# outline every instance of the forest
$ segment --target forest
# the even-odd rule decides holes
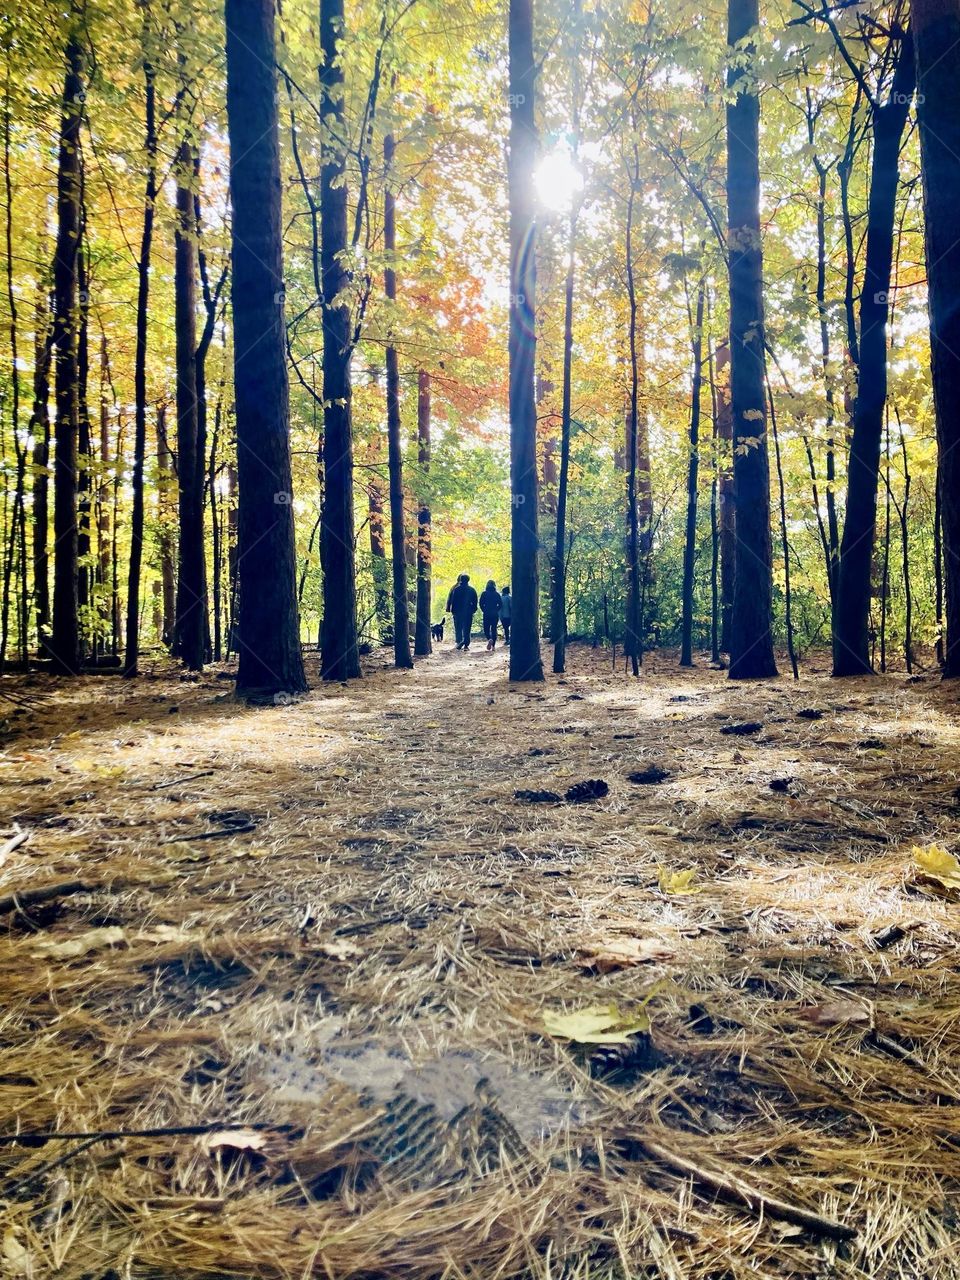
[[[90,1280],[317,1276],[421,1280],[747,1280],[747,1276],[959,1277],[960,995],[960,0],[23,0],[0,13],[0,1008],[0,1264],[5,1275]]]

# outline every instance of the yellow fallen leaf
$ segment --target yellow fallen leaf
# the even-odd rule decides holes
[[[628,1044],[630,1036],[650,1030],[650,1019],[645,1013],[637,1012],[627,1015],[622,1014],[615,1002],[607,1005],[588,1006],[568,1014],[548,1012],[543,1015],[544,1028],[549,1035],[577,1043],[592,1044]]]
[[[59,941],[43,941],[31,950],[31,956],[64,959],[80,957],[94,951],[120,944],[126,941],[125,931],[119,925],[90,929],[79,936]]]
[[[960,895],[960,861],[941,846],[934,844],[925,847],[914,846],[911,852],[915,863],[915,879],[917,883],[924,885],[945,896],[952,897]]]
[[[659,886],[661,891],[673,895],[690,895],[700,893],[702,888],[694,883],[697,872],[693,869],[671,872],[661,866],[659,870]]]

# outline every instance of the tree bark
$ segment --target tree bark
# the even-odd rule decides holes
[[[700,278],[691,338],[692,364],[692,383],[687,480],[687,502],[682,584],[681,648],[680,666],[693,667],[692,643],[697,520],[698,504],[699,442],[703,364],[703,328],[705,301],[705,278]]]
[[[733,421],[730,394],[730,346],[728,338],[719,344],[716,351],[716,432],[717,444],[720,595],[720,629],[719,648],[722,653],[730,653],[730,627],[733,605],[735,569],[736,529],[736,508],[733,469]]]
[[[289,426],[288,383],[283,302],[282,219],[273,0],[226,0],[227,109],[231,154],[230,185],[233,214],[231,279],[234,329],[234,372],[239,494],[238,572],[241,577],[237,693],[245,696],[286,695],[306,690],[296,597],[296,561]]]
[[[733,605],[730,626],[730,678],[760,678],[777,675],[772,636],[772,547],[770,527],[770,494],[764,374],[764,327],[762,281],[762,251],[759,210],[759,96],[749,82],[753,75],[754,49],[751,39],[758,26],[758,0],[728,0],[728,45],[733,58],[728,74],[728,88],[736,93],[727,107],[727,172],[731,353],[731,395],[734,447],[734,480],[737,514]]]
[[[321,238],[321,278],[323,294],[323,377],[324,423],[323,460],[324,475],[321,550],[323,574],[323,618],[321,640],[321,672],[323,679],[340,681],[360,676],[357,636],[354,537],[353,458],[350,363],[352,348],[350,309],[344,295],[351,281],[343,257],[349,248],[345,153],[347,142],[344,109],[344,80],[339,49],[344,19],[344,0],[320,0],[320,38],[322,58],[320,69],[321,111],[325,123],[320,182]]]
[[[399,362],[396,346],[390,332],[385,350],[389,488],[390,497],[394,660],[396,667],[406,669],[413,667],[410,643],[406,558],[407,546],[404,509]],[[396,249],[395,197],[391,185],[396,141],[390,132],[384,139],[385,196],[384,201],[384,246],[386,257],[384,288],[388,305],[392,308],[396,301],[396,274],[394,264]],[[388,329],[392,324],[392,318],[388,316]]]
[[[632,236],[636,189],[636,183],[631,175],[631,187],[627,205],[626,236],[626,270],[629,316],[629,395],[625,435],[626,472],[625,477],[626,499],[626,581],[624,635],[625,656],[630,660],[633,675],[638,677],[642,653],[640,555],[640,529],[638,505],[639,380],[638,359],[638,312],[634,273]]]
[[[33,407],[30,422],[30,433],[33,438],[32,539],[33,591],[38,651],[42,654],[47,643],[50,620],[49,567],[48,561],[50,430],[49,401],[52,340],[48,279],[42,277],[38,285],[35,313],[34,369],[33,382]]]
[[[146,175],[138,273],[134,375],[135,423],[134,430],[134,454],[131,481],[132,494],[130,555],[129,562],[125,637],[124,676],[133,677],[138,671],[140,594],[144,531],[144,472],[146,449],[147,386],[146,378],[150,268],[156,195],[156,163],[157,147],[155,73],[152,58],[152,28],[150,2],[146,0],[143,10],[143,71],[145,95],[145,117],[144,150],[146,158]]]
[[[899,180],[899,150],[915,86],[915,68],[911,36],[905,33],[901,41],[888,101],[874,105],[872,115],[874,148],[868,202],[865,272],[859,312],[859,370],[849,454],[846,509],[837,576],[836,606],[833,611],[833,673],[836,677],[871,673],[869,626],[876,511],[887,382],[887,330],[896,202]]]
[[[512,625],[510,655],[510,680],[543,680],[539,633],[539,581],[538,484],[536,450],[535,347],[535,288],[536,222],[533,178],[537,144],[534,104],[536,69],[533,46],[533,0],[510,0],[508,21],[510,130],[508,168],[510,227],[509,389],[511,448],[511,479]]]
[[[943,657],[943,676],[960,678],[960,309],[957,301],[960,296],[960,121],[955,100],[960,79],[960,7],[955,0],[913,0],[911,11],[916,52],[918,107],[923,180],[927,274],[931,339],[931,363],[938,446],[938,484],[943,556],[943,580],[946,628]]]
[[[179,509],[178,566],[174,652],[190,670],[202,670],[206,645],[206,608],[202,481],[198,493],[198,479],[202,476],[199,442],[199,414],[197,372],[197,239],[192,183],[195,167],[193,144],[186,137],[179,146],[177,157],[175,260],[175,311],[177,390],[177,470]]]
[[[426,656],[432,652],[432,611],[431,510],[428,496],[431,460],[431,380],[429,372],[421,370],[418,376],[418,463],[420,471],[421,497],[418,508],[415,642],[414,651],[417,656]]]
[[[78,612],[78,561],[77,490],[79,405],[79,366],[78,257],[81,227],[80,129],[83,105],[83,53],[77,24],[68,36],[65,54],[66,64],[58,164],[57,235],[54,265],[54,338],[56,350],[55,392],[56,404],[54,483],[54,559],[53,628],[49,646],[55,671],[63,675],[80,672],[80,642]],[[72,10],[74,22],[79,24],[79,14]]]
[[[572,411],[573,310],[575,286],[575,264],[578,211],[576,205],[570,214],[567,247],[568,253],[565,286],[560,457],[557,487],[555,533],[552,574],[551,622],[550,633],[554,644],[553,671],[556,675],[565,672],[566,627],[566,566],[567,562],[566,539],[566,521],[571,443]]]

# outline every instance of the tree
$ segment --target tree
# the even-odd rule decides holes
[[[57,232],[54,265],[54,341],[56,352],[55,376],[54,553],[53,624],[49,646],[55,671],[65,675],[78,673],[80,666],[80,641],[78,611],[78,541],[77,518],[79,404],[79,254],[81,230],[81,192],[80,133],[84,96],[83,73],[84,54],[80,34],[80,13],[73,7],[65,51],[66,70],[63,90],[58,167]]]
[[[534,105],[536,70],[533,48],[533,0],[510,0],[508,23],[510,129],[508,171],[510,226],[509,378],[511,474],[512,629],[510,655],[510,680],[543,680],[539,633],[539,552],[536,441],[535,358],[535,283],[536,221],[533,179],[537,142]]]
[[[345,140],[344,79],[339,47],[344,24],[344,0],[320,0],[320,37],[322,60],[320,68],[321,112],[324,123],[320,185],[321,277],[323,317],[323,463],[324,477],[321,540],[323,580],[323,619],[321,639],[321,674],[325,680],[343,680],[360,676],[357,636],[354,540],[353,455],[350,363],[352,351],[351,316],[346,295],[351,280],[344,259],[348,249],[348,196],[345,181]]]
[[[681,648],[680,666],[693,666],[692,643],[697,517],[699,459],[699,442],[703,364],[703,334],[706,282],[702,274],[698,286],[695,315],[691,313],[692,383],[687,481],[687,508],[683,563]]]
[[[728,0],[729,89],[732,94],[726,109],[729,280],[730,286],[731,400],[733,423],[736,536],[733,603],[730,627],[730,678],[759,678],[777,675],[772,634],[772,554],[764,372],[764,329],[760,219],[759,100],[755,79],[753,38],[759,21],[758,0]]]
[[[960,677],[960,309],[956,303],[960,294],[960,119],[956,107],[956,92],[960,77],[960,4],[955,0],[913,0],[911,11],[913,39],[915,43],[918,114],[922,160],[925,237],[931,342],[931,364],[939,460],[938,488],[944,562],[943,580],[946,618],[943,673],[948,678]]]
[[[883,102],[867,90],[871,108],[873,152],[867,220],[865,264],[859,311],[859,368],[849,452],[846,509],[840,548],[835,607],[833,613],[833,675],[838,676],[869,674],[872,670],[870,651],[870,609],[877,498],[887,387],[887,332],[901,141],[913,95],[916,71],[910,34],[902,30],[890,53],[896,64],[888,97]]]
[[[296,600],[296,559],[292,503],[288,389],[283,304],[282,222],[273,0],[226,0],[227,110],[231,152],[230,185],[233,214],[232,283],[237,450],[239,485],[239,548],[240,593],[238,695],[257,696],[297,693],[306,690]]]
[[[431,625],[432,619],[431,515],[428,493],[431,461],[431,379],[428,371],[420,370],[418,377],[418,402],[417,415],[418,461],[422,494],[418,507],[417,534],[417,561],[415,635],[414,653],[418,656],[428,656],[432,651]]]

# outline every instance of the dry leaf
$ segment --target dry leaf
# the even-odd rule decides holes
[[[833,1026],[852,1023],[870,1023],[870,1012],[856,1001],[832,1000],[798,1010],[797,1016],[818,1026]]]
[[[89,953],[126,942],[125,930],[117,925],[92,929],[76,937],[58,941],[48,941],[40,943],[31,950],[31,955],[43,958],[69,959],[83,956]]]
[[[693,869],[671,872],[663,867],[659,867],[659,887],[662,892],[678,896],[696,894],[701,892],[701,886],[694,885],[697,872]]]
[[[337,939],[320,944],[319,949],[322,954],[334,959],[344,961],[363,956],[362,948],[348,939]]]
[[[916,869],[913,882],[932,889],[935,893],[952,898],[960,896],[960,861],[937,843],[925,847],[915,846],[911,850]]]
[[[640,1011],[629,1015],[622,1014],[616,1004],[589,1006],[568,1014],[561,1014],[549,1012],[542,1015],[545,1031],[553,1037],[585,1044],[627,1044],[632,1035],[648,1031],[650,1026],[649,1017]]]
[[[582,948],[580,952],[584,966],[602,973],[608,973],[633,965],[669,959],[675,955],[675,948],[655,938],[614,938],[603,940]]]
[[[32,1258],[30,1252],[21,1244],[16,1231],[13,1227],[9,1227],[4,1234],[2,1244],[3,1271],[10,1274],[25,1275],[32,1273]]]
[[[266,1144],[266,1136],[262,1133],[246,1128],[240,1128],[231,1130],[220,1130],[205,1136],[202,1143],[209,1152],[223,1147],[241,1151],[261,1151]]]

